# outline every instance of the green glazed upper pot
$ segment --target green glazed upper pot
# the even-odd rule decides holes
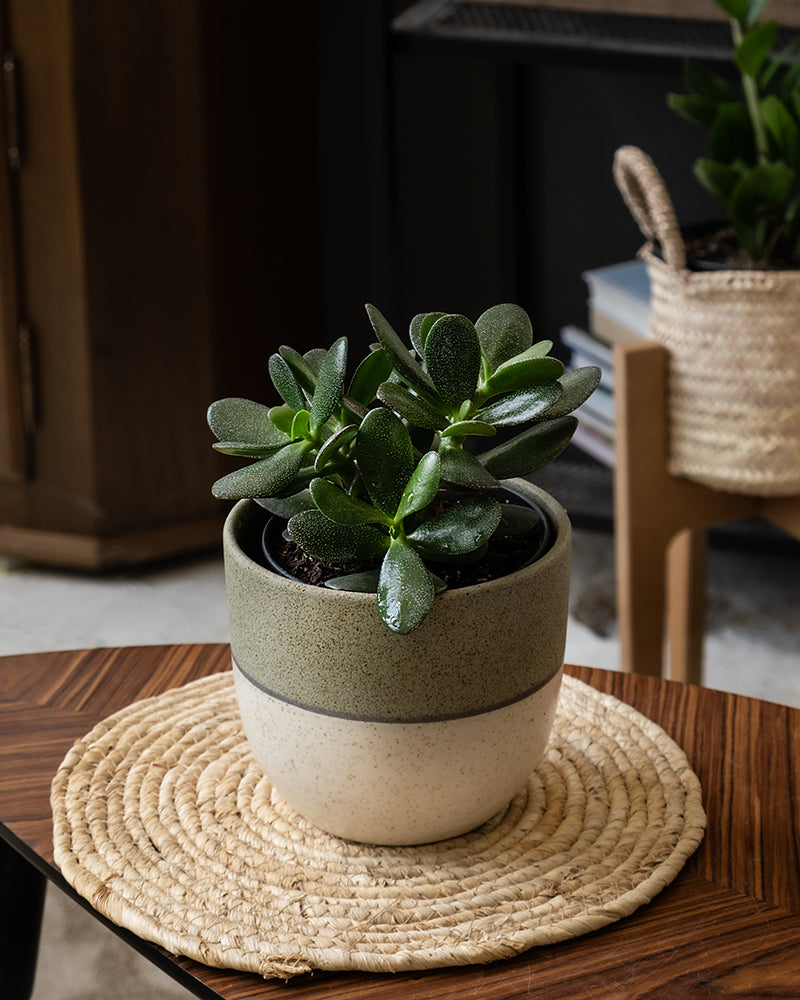
[[[287,579],[263,567],[255,559],[266,514],[254,501],[242,500],[231,511],[223,532],[234,677],[243,726],[253,753],[275,789],[300,815],[334,836],[378,844],[413,844],[441,840],[468,832],[494,816],[518,793],[540,760],[550,734],[560,686],[567,620],[571,531],[566,513],[551,496],[522,479],[507,484],[545,509],[554,529],[554,543],[538,561],[500,579],[439,594],[423,624],[408,636],[391,633],[377,616],[375,595],[331,590]]]

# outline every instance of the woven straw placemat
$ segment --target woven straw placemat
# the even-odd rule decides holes
[[[126,708],[102,722],[72,748],[52,782],[55,858],[68,882],[108,919],[171,951],[214,966],[285,978],[315,969],[387,972],[489,962],[589,932],[628,915],[670,883],[702,840],[705,823],[699,783],[680,748],[656,725],[619,700],[565,676],[553,738],[542,763],[507,809],[479,829],[460,838],[421,847],[376,847],[338,840],[307,823],[274,793],[250,752],[241,728],[230,673],[205,678]]]

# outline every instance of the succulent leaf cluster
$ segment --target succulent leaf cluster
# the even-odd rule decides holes
[[[753,262],[764,265],[776,263],[800,266],[800,64],[798,60],[799,38],[794,39],[782,52],[774,53],[777,31],[776,21],[756,22],[769,0],[714,0],[730,19],[734,56],[739,75],[738,86],[712,70],[691,60],[684,65],[685,94],[668,94],[668,105],[683,117],[707,130],[706,155],[695,161],[694,172],[701,184],[722,204],[740,245]]]
[[[389,628],[404,635],[420,625],[443,585],[434,565],[479,558],[503,521],[512,532],[529,525],[521,509],[502,506],[493,494],[505,479],[528,475],[557,456],[568,443],[578,422],[572,413],[596,389],[601,373],[593,366],[568,372],[550,353],[552,341],[534,342],[531,320],[521,307],[504,303],[488,310],[474,323],[458,314],[428,313],[415,316],[410,325],[410,345],[406,345],[376,307],[366,306],[377,341],[348,378],[348,339],[341,337],[328,349],[300,354],[285,345],[269,358],[269,375],[282,403],[272,407],[240,398],[221,399],[210,406],[207,418],[221,452],[255,460],[217,480],[211,491],[221,499],[253,498],[271,512],[288,519],[288,535],[311,556],[334,566],[375,562],[378,568],[346,574],[328,582],[326,586],[377,593],[378,614]],[[503,428],[503,441],[482,451],[464,445],[495,437]]]

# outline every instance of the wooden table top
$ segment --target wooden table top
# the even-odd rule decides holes
[[[540,1000],[599,1000],[728,997],[800,997],[800,710],[658,679],[569,666],[569,673],[631,704],[663,727],[684,749],[702,784],[709,825],[704,841],[673,884],[630,917],[593,934],[492,964],[385,976],[356,973],[314,974],[286,984],[214,969],[169,954],[116,927],[117,932],[200,997],[251,1000],[292,996],[293,1000],[364,1000],[369,999],[438,1000],[469,995],[494,1000],[533,996]],[[0,657],[0,833],[51,879],[76,898],[53,865],[49,783],[71,744],[105,716],[136,700],[229,667],[229,647],[223,644],[138,647]]]

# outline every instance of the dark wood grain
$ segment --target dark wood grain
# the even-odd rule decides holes
[[[291,982],[292,998],[437,1000],[472,995],[491,1000],[536,996],[538,1000],[623,1000],[692,1000],[710,996],[739,998],[800,997],[800,712],[785,707],[648,677],[572,667],[569,672],[631,704],[661,725],[684,748],[702,783],[709,824],[704,842],[674,883],[634,915],[597,933],[496,964],[390,976],[317,974]],[[226,645],[190,645],[63,652],[0,658],[0,834],[68,892],[53,864],[49,791],[51,778],[70,745],[103,717],[134,700],[228,668],[229,653]],[[287,996],[286,985],[209,968],[170,955],[117,929],[119,933],[201,997],[252,1000]]]

